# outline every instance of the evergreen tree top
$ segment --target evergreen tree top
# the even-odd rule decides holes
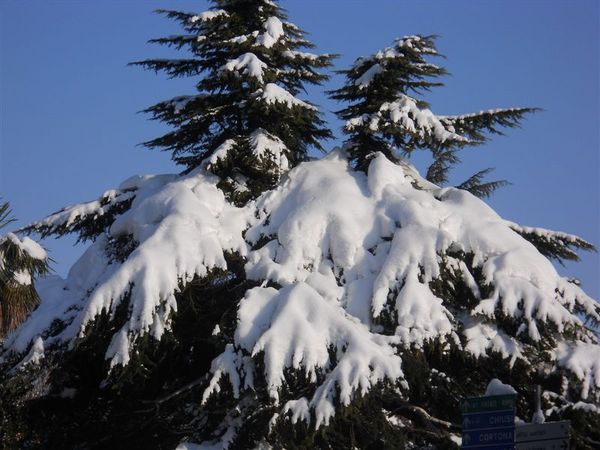
[[[149,42],[187,50],[191,57],[180,59],[149,59],[132,63],[156,71],[162,71],[171,77],[199,77],[195,95],[179,96],[159,103],[145,110],[153,119],[163,121],[174,128],[171,132],[145,143],[149,148],[161,148],[172,152],[174,160],[190,170],[201,165],[220,176],[221,185],[234,201],[244,201],[273,186],[287,170],[306,158],[309,147],[321,148],[321,140],[331,136],[314,105],[296,98],[306,84],[319,84],[328,78],[318,70],[330,65],[333,55],[316,55],[302,50],[313,47],[300,28],[289,22],[283,9],[271,1],[240,1],[215,1],[212,9],[199,14],[164,9],[159,12],[179,22],[187,34],[154,39]],[[264,138],[256,139],[259,134]]]
[[[426,58],[432,56],[441,56],[438,52],[435,45],[435,36],[410,35],[396,40],[393,46],[385,48],[370,56],[358,58],[350,69],[339,71],[347,77],[347,82],[345,86],[332,92],[331,98],[344,101],[370,100],[363,108],[376,107],[378,102],[384,102],[400,94],[408,95],[412,92],[416,93],[444,84],[430,79],[441,76],[447,73],[444,69],[430,62]],[[348,108],[341,113],[342,117],[347,118],[353,116],[352,109]],[[420,106],[427,106],[423,101]]]
[[[526,114],[540,110],[536,108],[511,108],[482,111],[476,113],[450,116],[436,114],[430,110],[429,103],[422,98],[423,93],[435,87],[444,85],[437,78],[448,73],[445,69],[429,61],[430,57],[441,57],[435,46],[435,36],[410,35],[396,40],[394,45],[367,57],[358,58],[351,68],[342,72],[347,78],[343,87],[330,92],[331,98],[351,104],[337,113],[345,122],[344,130],[349,136],[347,145],[357,167],[365,170],[372,154],[379,150],[392,160],[401,155],[410,155],[416,148],[431,151],[433,162],[427,172],[427,180],[440,184],[447,182],[449,169],[460,161],[457,152],[464,146],[480,145],[487,141],[489,134],[502,134],[501,127],[518,127]],[[461,184],[461,188],[467,189],[476,195],[487,196],[495,189],[508,183],[503,180],[482,183],[482,177],[491,170],[486,168]]]

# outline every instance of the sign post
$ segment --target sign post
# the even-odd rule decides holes
[[[515,450],[515,425],[514,421],[516,401],[516,394],[494,396],[471,398],[465,399],[461,405],[462,415],[462,449],[469,450]]]

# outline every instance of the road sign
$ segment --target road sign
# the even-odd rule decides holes
[[[516,404],[516,395],[497,395],[499,396],[494,396],[470,398],[464,399],[462,403],[461,408],[463,414],[468,413],[493,411],[497,411],[510,409],[514,409]]]
[[[470,450],[482,449],[489,450],[514,450],[515,434],[514,419],[516,400],[516,395],[501,395],[495,396],[471,398],[463,400],[461,407],[463,413],[462,418],[462,448]]]
[[[566,438],[569,437],[570,421],[559,421],[557,422],[548,422],[541,424],[524,424],[517,427],[515,433],[517,442],[521,442],[537,440],[542,440]]]
[[[502,427],[512,427],[514,423],[514,408],[502,411],[493,411],[477,413],[467,413],[462,415],[462,430],[465,431],[475,429]]]
[[[570,421],[561,421],[559,422],[549,422],[541,424],[528,424],[522,425],[516,428],[515,432],[516,450],[565,450],[569,448],[569,439]]]
[[[512,444],[514,445],[514,425],[511,427],[497,428],[479,429],[467,431],[463,431],[462,436],[462,440],[463,448],[468,448],[495,445]]]
[[[516,443],[514,447],[517,450],[569,450],[569,439],[555,439],[553,440],[535,441],[531,442],[521,443]]]

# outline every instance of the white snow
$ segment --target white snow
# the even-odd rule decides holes
[[[5,235],[0,237],[0,244],[5,240],[9,240],[23,253],[34,259],[39,260],[45,260],[49,257],[43,247],[29,237],[25,236],[21,239],[13,233],[10,232]]]
[[[47,327],[55,317],[70,323],[55,340],[70,340],[82,333],[87,323],[104,311],[113,315],[121,301],[128,299],[130,318],[124,327],[115,334],[107,352],[112,364],[127,364],[131,345],[140,333],[150,333],[158,340],[170,324],[170,316],[176,309],[175,294],[183,283],[189,282],[194,276],[205,276],[212,268],[225,268],[224,251],[236,251],[246,255],[247,246],[241,235],[247,225],[249,212],[231,206],[216,185],[215,177],[200,169],[186,176],[140,177],[128,180],[123,186],[136,184],[138,188],[132,208],[117,218],[109,231],[112,236],[128,235],[139,244],[123,263],[107,260],[105,248],[108,240],[102,235],[95,241],[72,269],[66,282],[62,283],[62,293],[58,281],[51,280],[48,292],[43,285],[39,292],[43,302],[21,328],[18,334],[8,340],[15,349],[22,349],[39,327]],[[46,301],[54,297],[56,303]]]
[[[577,402],[572,406],[574,410],[580,410],[593,413],[600,414],[600,408],[596,405],[580,401],[578,402]]]
[[[32,284],[32,277],[30,273],[24,270],[19,270],[21,271],[15,271],[12,275],[13,280],[18,284],[27,286]]]
[[[99,218],[107,213],[109,209],[117,204],[130,200],[135,196],[134,190],[137,189],[137,183],[139,177],[132,177],[127,180],[127,184],[123,184],[120,189],[107,191],[97,200],[66,207],[38,222],[34,222],[31,226],[37,228],[57,229],[61,227],[68,229],[80,219],[88,217]]]
[[[397,100],[390,102],[386,102],[381,105],[378,112],[368,115],[368,114],[348,120],[345,125],[346,130],[351,131],[358,127],[362,127],[366,126],[373,131],[377,131],[388,125],[393,124],[402,130],[412,134],[416,134],[422,139],[433,137],[438,142],[459,142],[468,143],[469,139],[454,132],[451,126],[443,122],[430,110],[426,108],[421,108],[417,105],[417,101],[413,98],[404,94],[398,94]]]
[[[273,16],[268,18],[265,22],[264,25],[265,32],[257,36],[256,40],[256,44],[267,48],[271,48],[284,36],[284,32],[283,25],[279,18]]]
[[[424,40],[420,36],[414,35],[396,39],[393,47],[387,47],[379,51],[371,57],[363,57],[358,59],[355,63],[354,67],[366,63],[373,61],[379,61],[404,57],[406,52],[410,52],[415,54],[432,55],[436,55],[438,54],[435,48],[426,45]]]
[[[316,60],[321,56],[330,56],[326,54],[322,55],[318,55],[313,53],[293,50],[286,50],[282,52],[282,55],[287,58],[292,60],[297,58],[304,59],[311,61],[315,61]]]
[[[215,150],[209,157],[204,160],[201,166],[207,170],[211,170],[212,167],[220,161],[226,160],[230,152],[233,148],[236,143],[235,139],[228,139],[220,145]]]
[[[35,365],[39,364],[41,360],[45,357],[44,346],[44,342],[41,336],[37,336],[34,341],[29,352],[25,357],[13,370],[23,369],[31,364]]]
[[[439,119],[449,124],[452,123],[461,123],[462,121],[487,115],[496,115],[500,113],[509,112],[516,112],[521,110],[521,108],[498,108],[494,109],[482,110],[478,112],[458,115],[442,115],[438,116]]]
[[[35,282],[35,286],[41,300],[40,304],[29,316],[19,329],[8,335],[4,343],[5,348],[12,349],[18,352],[24,352],[32,341],[49,328],[54,319],[60,319],[69,322],[77,314],[76,307],[84,293],[75,287],[71,289],[67,288],[65,280],[57,276],[49,276]],[[49,338],[45,340],[47,345],[56,342],[56,338]]]
[[[531,420],[531,423],[538,424],[546,423],[545,422],[545,417],[543,412],[540,408],[533,413]]]
[[[515,339],[493,325],[484,323],[480,320],[472,318],[468,316],[461,316],[460,319],[464,325],[463,333],[467,341],[464,349],[476,357],[483,357],[490,352],[495,352],[501,354],[503,358],[510,358],[510,365],[512,366],[517,358],[525,359],[523,352],[523,346]]]
[[[258,90],[254,95],[255,98],[259,99],[267,104],[277,104],[275,103],[283,104],[290,108],[297,106],[313,110],[317,110],[316,107],[298,99],[285,89],[273,83],[267,83],[264,88]]]
[[[249,291],[241,302],[238,312],[239,325],[236,334],[236,343],[254,356],[262,352],[264,356],[265,372],[268,390],[273,399],[278,399],[286,367],[303,371],[308,379],[315,383],[318,369],[327,370],[327,376],[310,401],[310,406],[316,410],[316,426],[327,424],[334,411],[334,399],[339,395],[340,403],[347,405],[356,391],[363,395],[375,384],[386,379],[395,380],[402,377],[401,362],[390,344],[397,342],[396,338],[372,334],[364,324],[345,313],[339,304],[326,301],[317,290],[306,283],[298,283],[278,290],[271,288],[255,288]],[[336,352],[337,364],[332,369],[329,354],[330,347]]]
[[[367,325],[382,312],[390,295],[394,295],[394,306],[399,315],[397,333],[406,345],[417,344],[434,337],[456,339],[457,322],[466,323],[467,349],[480,357],[493,350],[513,359],[522,356],[523,350],[516,338],[484,322],[485,317],[494,318],[497,304],[504,314],[522,322],[525,329],[535,330],[537,321],[554,323],[560,328],[582,324],[573,312],[576,305],[591,309],[596,308],[595,303],[576,286],[561,278],[552,266],[535,248],[516,233],[483,202],[466,192],[451,188],[443,189],[432,187],[409,168],[392,164],[381,155],[373,160],[367,176],[349,171],[343,154],[334,152],[322,161],[307,163],[289,173],[289,181],[275,192],[264,196],[258,203],[258,211],[264,211],[261,221],[247,232],[247,238],[254,242],[266,235],[272,241],[248,256],[247,275],[257,280],[268,279],[283,285],[306,282],[318,287],[324,298],[339,300],[348,311]],[[481,301],[471,314],[483,316],[479,319],[453,316],[429,289],[428,282],[439,276],[442,259],[438,256],[450,249],[474,254],[474,266],[482,267],[486,283],[496,286],[492,296]],[[462,276],[473,284],[473,276],[464,264],[458,264]]]
[[[457,434],[450,434],[449,436],[450,438],[456,445],[461,446],[462,446],[462,436],[461,436]]]
[[[590,392],[594,389],[600,388],[600,345],[595,343],[581,342],[576,342],[573,344],[560,343],[556,350],[556,355],[559,365],[566,368],[576,376],[581,381],[581,395],[582,399],[586,399],[590,396]]]
[[[264,82],[263,78],[264,72],[269,66],[253,53],[248,52],[235,59],[229,61],[223,66],[221,70],[230,71],[235,72],[239,77],[240,73],[255,78],[260,84]]]
[[[506,395],[517,394],[517,392],[512,386],[508,384],[504,384],[500,379],[494,378],[489,382],[485,392],[484,396],[493,396]]]
[[[356,80],[354,84],[361,89],[363,89],[369,86],[376,75],[380,73],[384,70],[382,66],[379,63],[372,65],[369,69],[365,71],[361,77]]]
[[[291,420],[294,425],[299,421],[303,421],[310,425],[310,406],[308,400],[304,397],[301,398],[296,400],[291,400],[287,402],[282,409],[282,414],[291,413]]]
[[[250,146],[251,144],[253,154],[257,156],[259,160],[269,159],[274,164],[276,172],[280,174],[288,171],[289,167],[289,161],[287,157],[289,151],[283,142],[278,138],[259,128],[260,129],[255,130],[250,137]]]
[[[219,9],[214,10],[206,11],[205,12],[195,15],[188,20],[192,24],[199,22],[206,22],[222,16],[227,16],[229,15],[225,10]]]

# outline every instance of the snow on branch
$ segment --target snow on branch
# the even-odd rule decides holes
[[[279,18],[273,16],[267,19],[264,24],[264,33],[259,34],[256,38],[256,45],[262,46],[266,48],[271,48],[285,35],[283,25]]]
[[[137,187],[133,185],[125,189],[110,190],[94,201],[78,204],[64,208],[52,214],[41,220],[24,227],[20,231],[31,233],[39,233],[43,238],[53,235],[61,236],[70,233],[77,233],[79,241],[93,240],[107,229],[115,219],[115,217],[129,208],[136,194]]]
[[[296,107],[300,107],[316,111],[316,107],[299,99],[283,88],[273,83],[268,83],[261,89],[257,90],[254,94],[255,98],[269,105],[279,104],[280,105],[284,105],[288,108]]]
[[[469,139],[456,133],[454,129],[443,122],[429,109],[419,107],[417,100],[401,93],[394,102],[384,102],[374,114],[367,114],[348,120],[345,126],[346,131],[352,132],[359,128],[364,128],[373,133],[381,132],[392,136],[396,136],[405,143],[402,147],[406,152],[416,147],[435,147],[439,145],[463,145],[469,143]]]
[[[233,72],[238,76],[242,74],[255,78],[261,85],[264,81],[263,77],[265,69],[269,66],[262,61],[253,53],[245,53],[237,58],[229,61],[221,68],[221,71],[226,71]]]
[[[281,140],[262,129],[257,129],[250,135],[250,143],[252,154],[263,162],[268,161],[267,167],[271,168],[270,170],[281,174],[286,172],[289,170],[290,166],[288,158],[289,150]]]
[[[325,372],[325,379],[318,387],[309,403],[316,413],[316,427],[327,424],[334,413],[336,397],[343,405],[348,405],[356,391],[363,396],[374,385],[387,379],[393,382],[402,378],[401,361],[390,344],[397,342],[397,338],[371,334],[366,326],[347,314],[340,306],[332,302],[324,302],[321,294],[307,283],[301,282],[278,290],[271,288],[255,288],[247,292],[238,309],[238,327],[236,333],[236,345],[253,356],[262,355],[268,392],[277,402],[284,378],[285,369],[290,368],[304,372],[306,378],[315,383],[319,372]],[[214,376],[208,391],[214,390],[214,380],[218,380],[221,374],[233,372],[228,368],[240,357],[225,358],[226,353],[232,351],[230,346],[218,359],[219,363],[213,367]],[[229,375],[235,393],[239,391],[240,379]],[[330,358],[331,350],[336,356],[335,364]]]
[[[525,227],[512,222],[507,222],[511,229],[518,233],[525,239],[535,246],[540,253],[549,258],[555,259],[561,263],[565,260],[578,261],[579,257],[574,249],[579,250],[595,251],[596,249],[592,244],[577,236],[565,233],[534,227]]]
[[[582,399],[588,399],[592,390],[600,390],[600,345],[597,343],[583,342],[576,342],[570,345],[562,342],[557,348],[555,355],[559,363],[559,365],[567,369],[576,376],[582,384],[580,393]]]
[[[86,325],[106,311],[112,318],[121,302],[128,302],[128,321],[114,336],[106,355],[112,359],[112,364],[128,364],[130,351],[138,336],[149,333],[158,340],[169,327],[171,315],[176,309],[175,293],[186,283],[196,277],[203,277],[214,268],[226,268],[224,253],[228,251],[244,254],[248,251],[241,234],[247,225],[249,212],[230,205],[217,187],[214,176],[199,169],[189,175],[181,176],[170,175],[132,178],[120,186],[124,189],[137,186],[136,195],[129,209],[118,216],[107,231],[97,239],[70,271],[63,294],[69,301],[62,301],[50,309],[41,308],[40,315],[33,314],[20,335],[14,338],[22,344],[44,331],[38,327],[58,319],[69,325],[53,341],[69,341],[83,334]],[[125,235],[128,240],[137,244],[122,262],[108,257],[109,240]],[[56,223],[66,223],[68,215],[65,211],[65,219]],[[74,314],[73,303],[78,306]]]
[[[541,111],[541,108],[509,108],[505,109],[497,109],[482,111],[475,113],[461,115],[447,116],[438,116],[439,120],[443,122],[445,126],[452,128],[456,132],[469,138],[474,141],[479,141],[484,142],[486,138],[481,131],[485,131],[492,134],[503,134],[499,127],[513,128],[519,127],[522,120],[526,114]]]

